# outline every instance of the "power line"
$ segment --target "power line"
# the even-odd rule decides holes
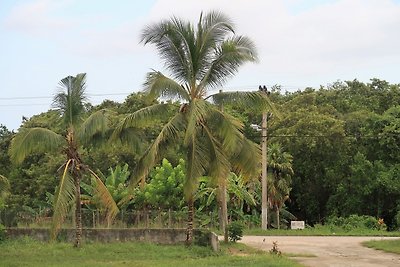
[[[50,96],[52,97],[44,96],[29,96],[25,97],[1,97],[0,100],[18,100],[35,99],[50,99],[54,97]]]
[[[32,103],[30,104],[3,104],[5,105],[1,104],[0,103],[0,107],[5,107],[20,106],[48,106],[52,104],[46,103]]]
[[[358,139],[367,138],[381,138],[389,136],[399,136],[400,138],[400,134],[390,133],[384,133],[386,134],[378,135],[268,135],[269,138],[275,137],[278,138],[338,138],[354,138]],[[255,135],[249,135],[249,137],[261,137],[263,136]]]
[[[55,96],[18,96],[14,97],[0,97],[0,101],[3,100],[18,100],[39,99],[51,99]],[[244,89],[249,91],[253,91],[257,89],[259,85],[246,85],[242,86],[231,86],[225,87],[225,89],[236,90],[240,89],[242,90]],[[90,94],[92,93],[85,94],[88,96],[95,96],[93,97],[102,96],[109,96],[128,95],[132,93],[133,92],[120,92],[118,93],[103,93],[95,94],[97,93]],[[305,88],[306,86],[285,85],[273,84],[265,84],[270,88],[276,85],[280,86],[283,89],[287,88],[290,89],[296,89]]]
[[[36,99],[52,99],[55,97],[53,96],[27,96],[23,97],[0,97],[0,100],[19,100]],[[95,94],[87,94],[87,96],[109,96],[124,95],[128,95],[133,92],[129,92],[131,93],[113,93]]]

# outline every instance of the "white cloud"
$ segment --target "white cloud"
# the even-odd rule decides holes
[[[327,1],[307,8],[298,12],[291,12],[298,7],[300,1],[274,1],[254,0],[250,1],[242,0],[231,1],[227,0],[214,1],[210,0],[200,1],[159,0],[153,9],[148,21],[156,21],[162,18],[167,18],[174,14],[196,21],[201,10],[217,9],[222,11],[228,15],[236,22],[239,33],[247,35],[254,40],[259,49],[260,57],[260,63],[255,67],[247,67],[260,73],[264,72],[272,79],[285,82],[292,80],[296,83],[305,83],[306,79],[315,87],[325,79],[325,83],[338,79],[358,78],[362,79],[365,77],[357,77],[357,73],[365,73],[371,77],[380,76],[379,66],[396,63],[400,66],[400,36],[397,29],[400,24],[400,5],[388,0],[349,0]]]
[[[316,1],[294,0],[277,1],[271,0],[201,0],[160,0],[155,3],[149,14],[145,14],[141,17],[133,16],[117,23],[113,20],[119,15],[111,12],[97,15],[83,15],[72,17],[60,12],[66,7],[79,4],[78,0],[36,0],[15,6],[6,20],[6,24],[9,28],[53,40],[58,48],[71,55],[94,59],[133,56],[144,59],[144,55],[149,55],[149,62],[155,58],[157,52],[151,47],[144,47],[138,44],[140,31],[146,24],[168,18],[174,15],[196,22],[201,11],[219,10],[227,14],[236,24],[238,33],[247,35],[254,40],[259,50],[260,63],[256,65],[246,65],[233,82],[239,81],[243,84],[256,84],[265,78],[273,83],[316,86],[338,79],[365,79],[376,77],[399,83],[399,79],[393,77],[393,71],[389,74],[383,71],[400,65],[400,36],[397,29],[400,24],[400,5],[390,0],[325,0],[321,2]],[[358,74],[366,75],[361,78]]]
[[[137,22],[133,21],[128,23],[119,25],[108,30],[90,29],[82,31],[81,43],[73,43],[69,45],[70,50],[77,53],[81,56],[96,58],[111,57],[118,56],[131,55],[134,53],[140,53],[141,46],[138,44],[140,27]]]
[[[68,4],[71,1],[65,0],[54,1],[48,0],[39,0],[35,1],[21,3],[15,6],[11,11],[5,22],[6,27],[36,36],[50,36],[56,33],[61,33],[65,30],[69,30],[76,26],[77,22],[73,20],[60,17],[53,14],[55,12]]]

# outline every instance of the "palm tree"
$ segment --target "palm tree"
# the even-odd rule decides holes
[[[211,12],[205,15],[201,14],[198,23],[195,25],[175,17],[146,27],[143,31],[141,37],[141,43],[155,45],[169,72],[170,78],[159,71],[153,70],[147,74],[144,91],[152,98],[164,97],[164,99],[179,100],[181,104],[175,107],[176,113],[169,119],[140,160],[133,174],[134,182],[143,181],[150,169],[162,156],[168,147],[180,144],[186,153],[186,178],[184,184],[185,198],[188,204],[188,217],[187,240],[189,245],[192,241],[193,227],[194,197],[199,177],[207,175],[224,182],[232,167],[239,172],[249,173],[257,171],[259,148],[244,137],[242,123],[230,115],[221,111],[219,107],[223,104],[234,103],[266,109],[269,105],[267,97],[257,92],[229,92],[210,94],[211,90],[223,85],[227,79],[237,73],[239,67],[247,62],[252,62],[256,60],[256,54],[254,44],[247,37],[235,35],[231,21],[225,16],[218,12]],[[145,108],[127,116],[118,129],[117,133],[127,128],[137,126],[143,119],[148,121],[164,113],[169,103],[158,104]]]
[[[292,168],[292,163],[293,157],[288,153],[282,151],[281,145],[277,143],[274,143],[269,146],[268,151],[268,167],[269,171],[268,188],[268,197],[269,204],[271,209],[275,211],[276,215],[276,221],[278,230],[280,227],[280,210],[284,204],[287,199],[289,199],[289,194],[291,190],[291,177],[293,176],[294,172]]]
[[[56,151],[65,154],[66,160],[60,169],[63,169],[61,179],[54,198],[54,210],[52,227],[51,231],[53,239],[55,238],[69,209],[75,205],[76,236],[74,245],[78,248],[81,244],[82,227],[81,212],[81,202],[80,185],[84,172],[91,175],[97,180],[97,192],[104,205],[108,211],[108,216],[114,217],[118,211],[118,209],[109,193],[99,177],[88,166],[83,163],[78,149],[83,145],[88,144],[92,137],[104,132],[107,128],[107,122],[105,110],[101,110],[93,113],[86,120],[82,120],[87,113],[85,106],[87,100],[85,95],[86,83],[86,74],[82,73],[75,76],[69,76],[61,80],[59,84],[59,93],[54,97],[53,106],[59,111],[65,127],[65,134],[63,135],[44,128],[21,128],[11,141],[10,152],[11,160],[16,163],[21,163],[29,154],[38,153],[52,152]]]

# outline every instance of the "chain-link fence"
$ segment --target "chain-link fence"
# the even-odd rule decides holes
[[[99,210],[82,209],[82,224],[84,228],[185,228],[187,225],[187,211],[161,210],[141,210],[129,211],[121,210],[112,221],[108,220],[104,213]],[[8,227],[50,227],[52,220],[50,210],[42,209],[44,210],[23,210],[19,211],[11,210],[4,210],[0,211],[0,223]],[[218,228],[218,212],[199,212],[195,214],[195,227],[202,228]],[[74,227],[75,223],[75,216],[72,211],[65,219],[63,227]]]

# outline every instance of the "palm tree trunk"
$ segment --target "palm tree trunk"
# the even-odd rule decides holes
[[[75,177],[74,181],[75,179],[76,197],[76,205],[75,218],[76,230],[76,234],[74,246],[76,247],[80,247],[81,246],[82,226],[81,207],[81,203],[80,184],[80,178],[79,174],[76,174]]]
[[[276,215],[277,225],[277,229],[280,229],[280,210],[278,206],[276,209]]]
[[[228,244],[228,227],[227,229],[228,224],[228,220],[227,203],[226,195],[227,193],[226,185],[227,177],[223,177],[222,183],[220,183],[220,196],[221,202],[220,200],[221,206],[221,221],[220,219],[221,225],[221,230],[223,231],[224,235],[224,242]],[[223,111],[224,113],[224,107],[222,103],[220,107],[222,113]],[[222,89],[218,92],[222,93]]]
[[[193,229],[194,211],[194,201],[192,196],[188,201],[188,222],[186,234],[186,243],[187,245],[191,245],[193,241]]]
[[[226,185],[226,181],[223,181],[220,187],[220,194],[221,202],[220,200],[221,206],[221,230],[223,231],[224,235],[224,242],[227,243],[228,241],[228,221],[227,202],[226,196],[227,192]]]

